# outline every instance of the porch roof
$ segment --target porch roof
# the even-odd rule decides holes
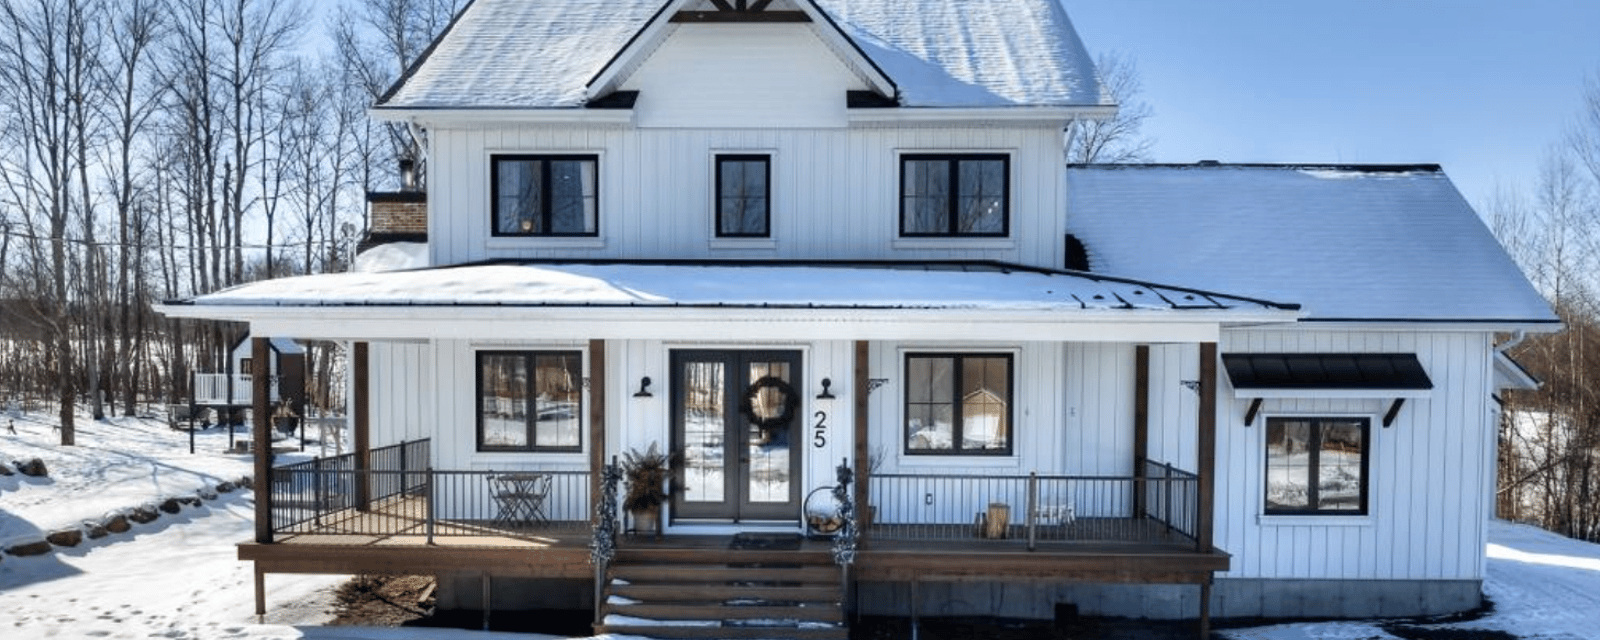
[[[1292,322],[1299,316],[1296,305],[1084,273],[987,262],[571,261],[521,261],[486,263],[379,273],[346,273],[293,277],[253,283],[162,305],[159,311],[174,316],[250,321],[355,319],[468,320],[563,320],[609,321],[694,320],[698,322],[796,321],[841,320],[900,322],[917,318],[958,319],[965,323],[963,335],[970,340],[984,335],[971,321],[1023,319],[1056,323],[1202,323],[1213,327],[1234,323]]]

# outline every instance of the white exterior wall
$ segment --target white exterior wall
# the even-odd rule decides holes
[[[1495,444],[1490,393],[1490,335],[1485,333],[1368,332],[1257,330],[1224,332],[1220,352],[1415,352],[1436,386],[1430,398],[1408,399],[1391,428],[1380,426],[1389,399],[1267,399],[1253,426],[1242,426],[1248,400],[1234,399],[1225,374],[1218,408],[1216,542],[1233,556],[1233,568],[1223,578],[1481,580]],[[1126,343],[973,342],[945,343],[873,341],[869,355],[870,377],[888,379],[869,399],[869,451],[878,462],[874,473],[1020,475],[1027,473],[1124,476],[1132,473],[1134,346]],[[800,430],[793,441],[803,447],[802,494],[834,482],[834,466],[853,455],[853,342],[677,343],[643,340],[608,341],[607,458],[627,448],[670,442],[670,351],[677,348],[794,349],[804,353]],[[480,470],[585,469],[592,444],[585,432],[584,453],[536,454],[480,453],[475,450],[475,349],[587,349],[587,343],[441,340],[432,344],[372,343],[373,443],[432,437],[435,468]],[[902,428],[904,353],[920,351],[1002,351],[1014,354],[1014,453],[998,457],[909,456],[904,453]],[[1282,415],[1355,415],[1372,419],[1369,467],[1369,515],[1353,517],[1262,516],[1265,418]],[[1196,395],[1181,383],[1198,378],[1198,349],[1192,344],[1151,346],[1150,458],[1194,470]],[[641,376],[651,376],[653,398],[633,398]],[[831,379],[834,400],[817,400],[824,377]],[[821,411],[826,445],[811,446]]]
[[[541,258],[621,259],[908,259],[998,260],[1049,267],[1062,265],[1064,180],[1060,131],[1054,127],[928,127],[737,129],[506,126],[474,128],[432,128],[429,137],[429,242],[432,265],[452,264],[492,259]],[[922,152],[997,152],[1010,154],[1010,238],[899,239],[899,154]],[[511,153],[593,154],[599,156],[598,238],[528,238],[490,237],[490,156]],[[716,239],[714,231],[714,156],[724,153],[771,154],[771,239]]]
[[[1435,384],[1430,398],[1408,399],[1390,428],[1381,425],[1392,399],[1265,400],[1253,426],[1243,426],[1248,400],[1231,400],[1233,391],[1223,374],[1223,397],[1218,404],[1215,544],[1233,555],[1232,569],[1218,578],[1476,580],[1483,578],[1487,520],[1490,516],[1496,436],[1491,418],[1491,334],[1479,332],[1262,330],[1224,332],[1220,352],[1414,352]],[[1285,415],[1367,416],[1372,420],[1369,465],[1369,516],[1263,516],[1265,419]]]
[[[760,127],[779,122],[791,126],[843,127],[846,121],[845,90],[867,88],[817,36],[811,24],[678,24],[669,38],[645,59],[621,89],[640,91],[636,109],[639,127]]]

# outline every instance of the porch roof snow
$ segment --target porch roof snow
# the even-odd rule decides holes
[[[1054,0],[1024,0],[1020,2],[948,2],[944,0],[814,0],[814,4],[899,88],[902,107],[1108,106],[1093,64],[1064,11]],[[579,108],[587,102],[586,84],[652,20],[661,20],[667,0],[476,0],[468,4],[447,31],[378,103],[377,109],[513,109]]]
[[[1443,172],[1435,165],[1387,166],[1234,165],[1206,163],[1195,165],[1106,165],[1069,167],[1067,229],[1086,245],[1091,269],[1156,280],[1180,279],[1190,286],[1302,303],[1307,321],[1466,322],[1555,328],[1558,319]]]
[[[1294,311],[1294,305],[1074,272],[1055,271],[988,262],[932,263],[625,262],[563,262],[490,263],[379,273],[344,273],[291,277],[247,284],[169,304],[218,307],[481,306],[798,308],[821,309],[1128,310],[1175,311],[1193,310]]]

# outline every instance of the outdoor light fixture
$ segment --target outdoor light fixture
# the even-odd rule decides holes
[[[833,399],[836,397],[831,392],[830,388],[831,386],[831,379],[827,378],[822,378],[821,383],[823,389],[821,393],[815,397],[818,399]]]
[[[645,376],[641,378],[640,389],[633,396],[637,398],[640,397],[653,397],[653,394],[649,392],[648,388],[652,383],[651,377]]]

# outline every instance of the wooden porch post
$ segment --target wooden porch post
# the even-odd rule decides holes
[[[1197,526],[1197,542],[1199,552],[1209,552],[1213,547],[1214,503],[1217,394],[1221,391],[1217,375],[1217,344],[1213,342],[1200,343],[1200,393],[1197,426],[1198,435],[1197,448],[1198,475]]]
[[[1220,391],[1217,367],[1217,342],[1205,342],[1200,344],[1200,393],[1197,424],[1198,438],[1197,446],[1198,478],[1197,521],[1197,551],[1208,554],[1214,547],[1214,504],[1217,397]],[[1199,615],[1200,637],[1207,638],[1210,633],[1210,605],[1212,586],[1212,577],[1207,575],[1200,589]]]
[[[602,498],[602,471],[605,461],[606,369],[606,344],[604,340],[595,339],[589,342],[590,373],[589,378],[590,404],[589,422],[590,430],[590,495],[591,505],[599,505]],[[599,509],[592,509],[591,521],[594,526],[599,526]]]
[[[270,389],[269,370],[269,347],[267,338],[254,337],[251,344],[252,352],[252,447],[255,453],[253,482],[255,495],[255,538],[258,543],[268,544],[273,543],[271,477],[272,451],[270,406],[268,395]]]
[[[368,509],[370,502],[370,478],[367,472],[370,468],[370,394],[369,371],[369,342],[354,342],[353,347],[352,361],[353,381],[353,400],[352,413],[354,421],[353,447],[355,470],[357,474],[355,489],[355,501],[357,509],[363,511]]]
[[[1133,493],[1133,513],[1135,518],[1143,518],[1146,511],[1146,461],[1148,457],[1149,427],[1149,400],[1150,386],[1149,363],[1149,345],[1136,345],[1134,409],[1134,428],[1133,475],[1135,479],[1135,489]]]
[[[855,340],[853,400],[854,426],[854,470],[855,478],[854,511],[857,522],[870,524],[869,503],[870,468],[870,457],[868,437],[869,351],[869,341]],[[857,527],[857,548],[866,548],[869,539],[867,527]]]

